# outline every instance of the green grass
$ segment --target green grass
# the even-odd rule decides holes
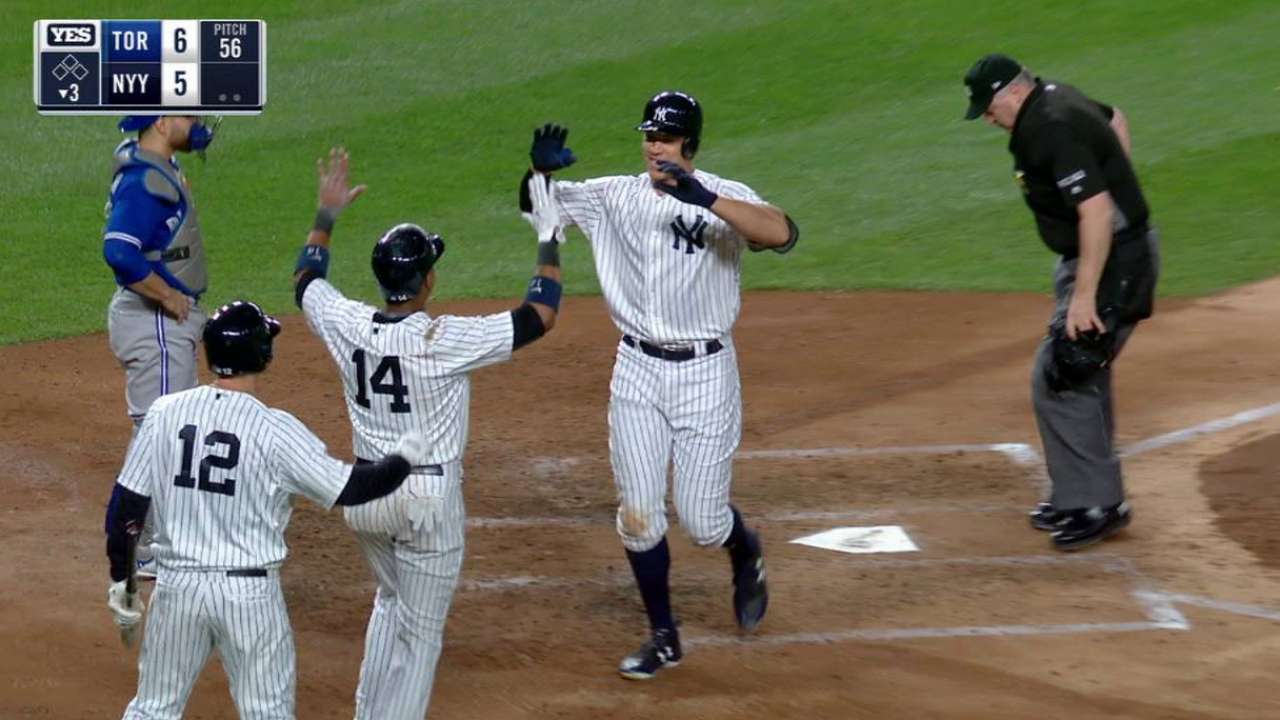
[[[683,87],[699,95],[707,110],[701,167],[748,183],[797,219],[804,234],[791,256],[751,255],[743,263],[746,288],[1046,290],[1053,257],[1040,244],[1012,181],[1004,133],[959,119],[965,102],[959,79],[976,56],[997,48],[1126,110],[1132,127],[1138,170],[1165,241],[1164,294],[1206,293],[1280,272],[1280,208],[1271,189],[1280,181],[1280,99],[1273,44],[1280,35],[1280,7],[1272,1],[1099,1],[955,4],[938,0],[894,2],[438,2],[274,2],[219,3],[220,17],[263,17],[269,23],[269,100],[262,117],[228,119],[206,165],[187,160],[211,257],[210,305],[235,296],[252,297],[276,311],[292,310],[289,273],[314,205],[313,160],[335,142],[352,150],[355,177],[371,188],[338,224],[332,278],[352,295],[376,297],[366,262],[371,241],[392,223],[411,219],[443,234],[450,244],[440,283],[441,297],[518,297],[534,260],[532,235],[513,209],[515,185],[527,160],[529,130],[546,119],[565,122],[581,161],[564,177],[639,172],[639,138],[632,129],[647,95],[662,87]],[[9,1],[0,7],[0,86],[9,100],[0,110],[0,137],[8,167],[0,208],[0,343],[102,330],[113,281],[99,255],[114,118],[40,118],[31,103],[31,21],[44,17],[138,17],[137,4],[81,2],[60,4]],[[575,232],[564,252],[568,292],[597,292],[588,249]],[[163,16],[201,18],[209,3],[168,3]]]

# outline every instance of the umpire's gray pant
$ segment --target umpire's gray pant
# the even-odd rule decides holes
[[[1045,378],[1045,370],[1052,361],[1051,343],[1047,336],[1039,346],[1033,367],[1031,385],[1033,406],[1043,446],[1052,491],[1049,500],[1055,508],[1065,510],[1116,505],[1124,500],[1121,464],[1114,447],[1114,416],[1112,386],[1112,364],[1096,374],[1090,383],[1060,392],[1052,391]],[[1054,277],[1056,305],[1053,321],[1065,317],[1074,287],[1078,259],[1059,260]],[[1136,327],[1136,322],[1115,328],[1117,356]],[[1152,230],[1148,234],[1153,261],[1159,271],[1159,248],[1157,234]]]

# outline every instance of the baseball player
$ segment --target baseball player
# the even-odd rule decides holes
[[[1032,377],[1032,399],[1052,486],[1051,497],[1029,515],[1033,527],[1052,532],[1052,545],[1061,550],[1077,550],[1105,539],[1128,525],[1132,514],[1124,496],[1120,462],[1115,452],[1111,365],[1140,320],[1152,316],[1158,269],[1158,238],[1150,222],[1150,213],[1129,158],[1131,142],[1125,117],[1118,109],[1092,100],[1070,85],[1039,79],[1007,55],[991,54],[979,59],[964,77],[971,97],[966,119],[982,118],[1009,132],[1016,177],[1045,245],[1061,256],[1054,275],[1056,306],[1048,335],[1037,352]]]
[[[754,630],[765,614],[768,596],[760,540],[730,503],[731,463],[742,432],[742,406],[736,351],[730,334],[740,308],[740,260],[743,248],[788,252],[798,240],[798,228],[782,211],[770,205],[746,185],[693,168],[702,132],[702,108],[693,96],[668,90],[649,99],[639,126],[645,169],[640,174],[603,177],[580,182],[555,181],[553,187],[562,222],[578,226],[589,239],[606,304],[620,333],[608,412],[611,463],[620,499],[616,523],[643,600],[651,630],[651,639],[622,661],[618,671],[627,679],[646,679],[681,660],[682,652],[669,595],[669,556],[665,507],[668,465],[674,463],[674,501],[681,525],[699,546],[727,548],[732,564],[736,621],[743,630]],[[564,145],[568,130],[550,125],[534,132],[531,173],[550,173],[575,161]]]
[[[287,552],[283,536],[292,510],[290,494],[302,494],[327,509],[336,504],[349,506],[374,500],[394,491],[427,453],[422,434],[405,433],[379,462],[354,468],[328,456],[324,444],[290,413],[268,407],[256,398],[259,375],[268,368],[279,324],[253,303],[237,301],[217,309],[202,333],[209,367],[218,377],[212,384],[157,398],[140,426],[112,495],[106,519],[111,580],[107,603],[128,642],[143,611],[128,560],[135,534],[150,509],[154,517],[158,573],[139,662],[139,690],[124,712],[124,719],[180,719],[191,689],[212,650],[218,650],[241,719],[294,718],[295,658],[292,636],[278,574]]]
[[[110,348],[126,372],[126,406],[136,429],[156,397],[196,386],[196,347],[206,317],[196,302],[207,286],[206,260],[193,197],[174,155],[180,152],[203,152],[213,140],[214,132],[193,116],[127,116],[117,125],[122,132],[138,132],[138,136],[121,142],[114,151],[114,174],[106,207],[107,219],[103,237],[103,257],[113,271],[118,287],[107,310]],[[140,576],[155,577],[148,531],[137,549]]]
[[[427,460],[417,466],[402,489],[382,501],[345,512],[378,581],[355,701],[357,720],[422,720],[427,710],[445,623],[462,564],[464,544],[463,459],[468,433],[471,371],[510,359],[512,352],[538,339],[554,325],[560,300],[559,221],[549,182],[534,182],[529,218],[538,235],[537,269],[522,304],[512,311],[473,317],[428,314],[425,306],[436,284],[436,266],[446,247],[441,237],[408,222],[393,226],[374,245],[371,264],[385,302],[381,309],[348,299],[326,280],[330,236],[336,217],[365,187],[349,187],[347,153],[335,147],[326,161],[319,161],[318,212],[295,269],[296,299],[313,331],[323,340],[339,369],[353,430],[353,447],[359,463],[385,452],[402,432],[423,432],[431,447]]]

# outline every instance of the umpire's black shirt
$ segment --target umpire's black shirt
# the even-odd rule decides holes
[[[1131,165],[1109,121],[1115,112],[1111,107],[1088,98],[1073,86],[1036,79],[1036,85],[1018,112],[1008,147],[1015,160],[1015,176],[1035,217],[1040,236],[1050,249],[1068,258],[1075,258],[1079,252],[1077,205],[1104,191],[1109,191],[1116,207],[1113,221],[1116,243],[1124,243],[1145,235],[1149,212]]]

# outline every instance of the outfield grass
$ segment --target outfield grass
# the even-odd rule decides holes
[[[1280,89],[1273,45],[1280,34],[1280,4],[1265,1],[997,2],[958,4],[932,0],[885,2],[401,2],[273,2],[168,3],[165,17],[263,17],[269,23],[269,101],[262,117],[228,119],[206,165],[187,160],[213,267],[209,303],[246,295],[277,311],[292,309],[289,273],[314,204],[313,160],[334,142],[351,149],[355,176],[371,188],[338,224],[332,278],[349,292],[372,299],[376,292],[367,267],[368,246],[384,228],[409,219],[442,233],[450,244],[439,285],[442,298],[519,296],[533,262],[533,236],[512,208],[532,126],[548,119],[567,123],[580,162],[564,178],[640,171],[639,138],[632,128],[649,93],[678,86],[698,94],[707,111],[700,167],[746,182],[793,215],[804,230],[801,245],[790,256],[748,256],[743,277],[747,288],[1046,290],[1053,257],[1041,246],[1012,181],[1004,133],[959,119],[966,101],[959,79],[976,56],[997,48],[1124,109],[1130,117],[1138,169],[1166,243],[1163,292],[1176,295],[1206,293],[1280,272],[1280,208],[1271,189],[1280,179]],[[31,21],[44,17],[138,17],[135,3],[7,1],[0,7],[0,85],[9,101],[0,107],[0,137],[9,169],[0,197],[0,343],[102,330],[113,282],[99,254],[110,150],[119,138],[111,118],[42,118],[31,103]],[[568,292],[597,292],[586,245],[575,232],[565,250]]]

